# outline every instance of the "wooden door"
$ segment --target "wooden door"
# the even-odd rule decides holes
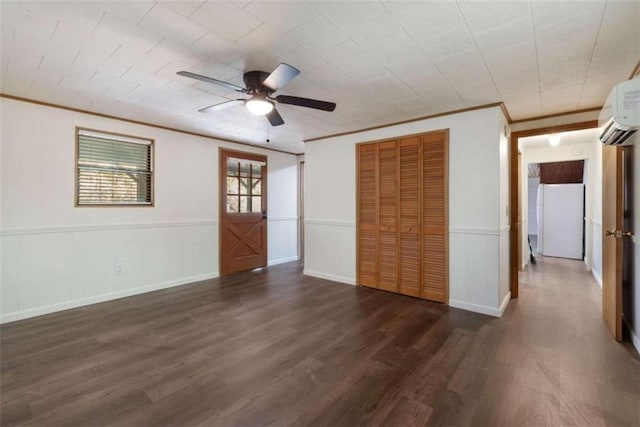
[[[397,142],[393,141],[378,144],[378,221],[379,225],[378,242],[378,288],[398,293],[398,240],[397,231],[398,209],[398,157]]]
[[[382,142],[357,145],[357,284],[446,303],[448,299],[448,130]]]
[[[358,146],[357,154],[358,188],[358,243],[357,260],[359,284],[370,287],[377,287],[378,227],[377,200],[377,168],[378,146],[374,144]]]
[[[602,247],[603,254],[602,271],[603,286],[602,295],[602,309],[604,317],[612,333],[617,340],[622,340],[622,298],[623,264],[623,239],[622,235],[623,221],[623,148],[604,146],[602,154],[603,165],[602,176],[602,224],[603,228]]]
[[[267,194],[266,190],[267,162],[266,156],[220,149],[220,269],[221,275],[266,266],[267,262]]]
[[[448,302],[448,159],[448,132],[433,132],[422,136],[422,248],[423,298],[444,303]]]
[[[420,156],[421,150],[419,137],[403,138],[399,143],[399,188],[397,192],[399,197],[399,255],[398,259],[399,269],[399,280],[398,293],[418,297],[422,297],[421,280],[421,248],[420,239],[421,231],[420,216],[421,208],[420,204],[421,198]]]

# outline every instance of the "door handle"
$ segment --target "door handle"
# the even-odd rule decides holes
[[[615,238],[629,237],[633,237],[633,233],[628,231],[616,230],[606,230],[605,235],[608,236],[612,236]]]
[[[266,210],[262,212],[262,217],[263,219],[267,219],[267,212]]]

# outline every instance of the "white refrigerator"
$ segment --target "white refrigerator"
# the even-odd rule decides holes
[[[584,211],[584,184],[541,184],[538,188],[538,252],[545,256],[579,259],[583,259]]]

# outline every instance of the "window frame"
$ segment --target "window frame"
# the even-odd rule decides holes
[[[155,138],[141,137],[136,135],[126,134],[79,126],[75,126],[75,137],[74,184],[74,207],[81,208],[95,208],[102,207],[106,208],[123,207],[140,207],[142,208],[155,207]],[[80,133],[84,131],[90,132],[128,139],[136,139],[142,141],[148,141],[150,149],[150,168],[149,172],[150,186],[150,203],[79,203],[79,163]],[[126,143],[131,141],[122,141]]]

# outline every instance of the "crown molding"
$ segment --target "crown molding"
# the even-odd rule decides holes
[[[298,155],[303,153],[292,152],[269,147],[260,146],[253,144],[230,139],[181,129],[152,123],[129,119],[122,117],[67,106],[59,104],[50,103],[33,99],[16,96],[3,93],[0,93],[0,98],[2,98],[40,105],[75,112],[82,113],[105,118],[122,121],[129,123],[151,127],[204,138],[224,142],[257,148],[292,155]]]
[[[603,108],[601,107],[593,107],[585,109],[557,113],[546,115],[527,118],[515,120],[510,122],[510,124],[515,124],[525,122],[534,121],[551,118],[582,113],[597,111],[599,111]]]
[[[471,111],[483,109],[499,107],[507,119],[510,123],[510,116],[503,102],[497,102],[495,103],[487,104],[455,110],[435,114],[386,124],[365,128],[322,136],[303,140],[306,143],[322,140],[335,137],[349,135],[374,130],[396,126],[444,116],[458,114]]]

